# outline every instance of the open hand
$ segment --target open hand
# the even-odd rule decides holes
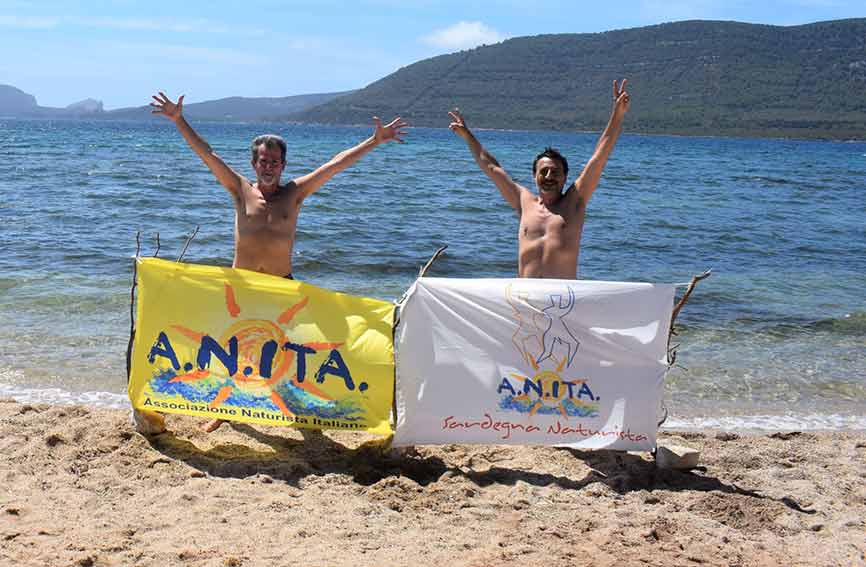
[[[182,115],[183,100],[185,95],[181,95],[176,103],[173,102],[161,91],[156,95],[151,96],[155,102],[151,102],[149,106],[153,107],[152,114],[161,114],[173,122],[176,122]]]
[[[628,111],[630,104],[630,96],[626,89],[627,79],[623,79],[620,85],[615,79],[613,82],[613,90],[614,112],[620,116],[622,116]]]
[[[466,125],[465,120],[457,107],[452,111],[447,112],[453,121],[449,125],[449,129],[461,137],[465,139],[469,133],[469,129]]]
[[[394,118],[391,122],[383,126],[380,119],[374,116],[373,118],[375,125],[374,139],[378,143],[382,143],[394,140],[400,143],[405,142],[402,138],[406,133],[403,129],[409,125],[399,117]]]

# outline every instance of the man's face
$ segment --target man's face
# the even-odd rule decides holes
[[[545,195],[559,195],[566,181],[564,169],[558,160],[547,157],[543,157],[536,163],[535,180],[537,186],[540,194]]]
[[[278,185],[285,165],[279,147],[269,148],[263,144],[257,147],[257,158],[252,164],[257,176],[258,181],[261,186],[273,186]]]

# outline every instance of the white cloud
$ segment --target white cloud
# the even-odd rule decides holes
[[[482,44],[491,44],[499,42],[505,39],[499,32],[478,21],[472,22],[461,21],[449,27],[435,31],[421,38],[421,41],[427,44],[449,49],[465,49],[475,47]]]
[[[848,3],[837,0],[799,0],[794,3],[800,6],[810,8],[844,8],[848,7]]]
[[[186,21],[182,21],[171,19],[148,19],[97,17],[39,17],[0,15],[0,27],[22,29],[53,29],[70,25],[107,30],[116,30],[187,33],[226,34],[260,37],[266,35],[266,31],[259,28],[245,28],[220,24],[201,19]]]
[[[138,61],[149,60],[183,61],[186,66],[196,62],[248,67],[255,67],[267,64],[254,52],[248,52],[227,48],[213,48],[166,44],[167,43],[128,43],[119,42],[109,44],[114,52],[124,52],[124,57],[133,57]]]
[[[189,21],[179,21],[171,19],[146,19],[99,17],[89,17],[87,18],[71,18],[71,22],[79,25],[103,29],[150,31],[159,31],[181,33],[201,33],[224,34],[232,33],[236,35],[259,36],[265,35],[265,31],[261,29],[252,29],[233,27],[215,23],[201,19]]]
[[[23,29],[51,29],[56,27],[58,23],[58,19],[50,18],[27,17],[9,16],[0,15],[0,27],[5,27]]]

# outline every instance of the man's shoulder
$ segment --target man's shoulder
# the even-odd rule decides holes
[[[578,206],[585,201],[578,186],[576,181],[571,183],[563,194],[563,200],[568,203],[573,205]]]
[[[295,179],[293,179],[283,184],[279,185],[279,190],[280,200],[296,202],[303,198],[304,196],[299,185]]]
[[[535,198],[536,194],[528,188],[519,182],[515,182],[514,184],[520,194],[521,198]]]

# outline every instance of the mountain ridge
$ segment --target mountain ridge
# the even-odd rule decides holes
[[[284,97],[246,97],[236,96],[195,103],[184,104],[184,115],[193,120],[232,121],[277,121],[284,120],[286,116],[355,91],[343,91],[334,93],[318,93],[295,95]],[[60,108],[39,106],[34,96],[10,85],[0,85],[0,116],[9,116],[19,118],[89,119],[96,120],[145,120],[156,119],[150,112],[151,108],[147,105],[109,110],[104,110],[102,101],[90,98]]]
[[[283,121],[326,124],[369,124],[371,116],[402,116],[415,126],[447,127],[447,109],[461,107],[471,127],[492,129],[597,131],[604,127],[610,112],[610,86],[613,79],[628,78],[633,103],[625,126],[629,132],[652,134],[858,139],[866,138],[866,100],[857,94],[866,91],[866,17],[787,26],[722,21],[694,20],[592,33],[526,36],[417,61],[356,91],[263,98],[231,97],[185,105],[185,113],[191,120],[256,121]],[[62,109],[38,107],[35,97],[8,85],[0,85],[0,116],[149,120],[149,106],[103,111],[100,101],[89,99]]]
[[[471,127],[534,130],[600,130],[606,122],[610,111],[610,87],[612,79],[628,78],[633,102],[625,127],[632,132],[665,134],[852,138],[866,135],[866,105],[862,98],[849,95],[866,87],[866,19],[848,19],[786,27],[734,22],[696,20],[586,34],[553,34],[512,38],[499,43],[423,60],[405,67],[353,93],[294,115],[294,121],[325,123],[358,123],[373,114],[386,115],[399,114],[416,126],[447,126],[449,108],[461,107]]]

